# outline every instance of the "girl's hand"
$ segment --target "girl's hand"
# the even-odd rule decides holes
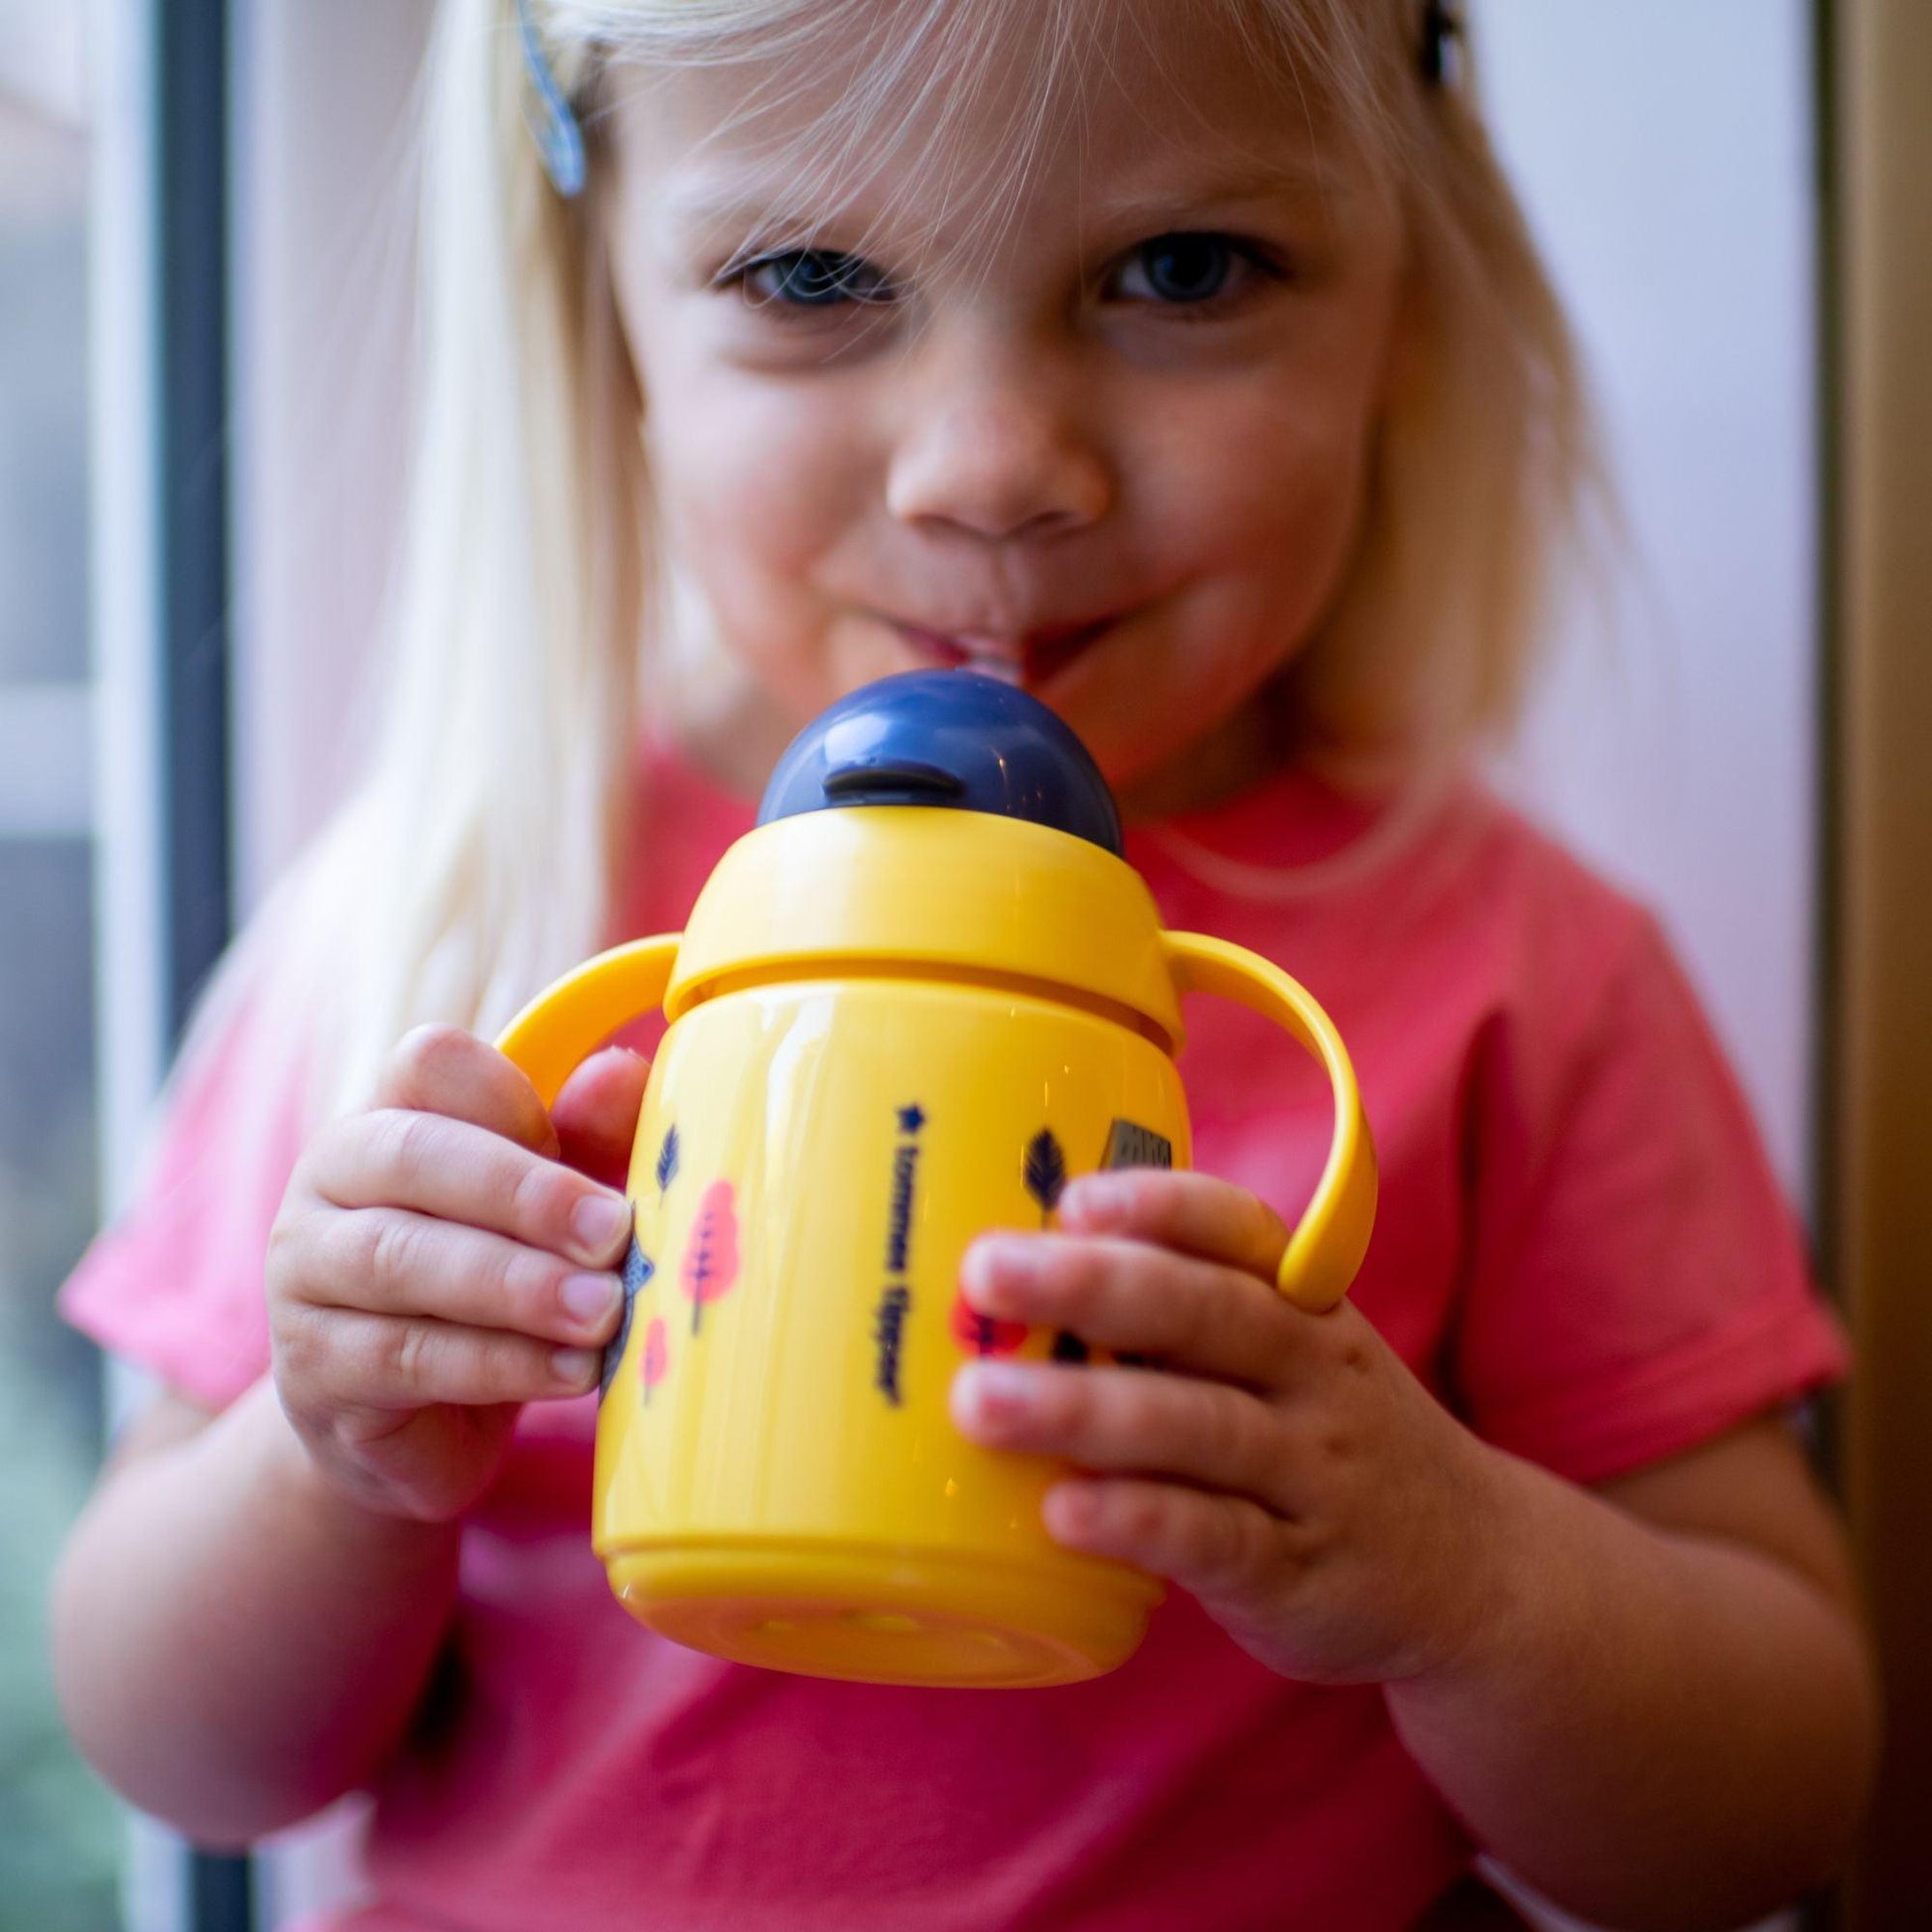
[[[378,1512],[439,1523],[460,1516],[496,1474],[522,1402],[583,1394],[597,1383],[600,1347],[617,1328],[631,1209],[621,1192],[587,1175],[621,1181],[647,1069],[637,1055],[611,1049],[584,1062],[547,1115],[527,1077],[486,1042],[454,1026],[424,1026],[407,1035],[384,1065],[374,1108],[322,1129],[296,1166],[269,1240],[267,1286],[274,1375],[282,1407],[317,1465],[349,1499]]]
[[[984,1446],[1065,1457],[1087,1474],[1054,1484],[1043,1501],[1045,1528],[1063,1546],[1128,1562],[1183,1586],[1247,1651],[1283,1675],[1317,1682],[1385,1681],[1418,1675],[1453,1658],[1478,1630],[1508,1570],[1500,1551],[1497,1457],[1434,1399],[1351,1304],[1314,1316],[1291,1305],[1273,1285],[1288,1230],[1254,1195],[1199,1173],[1123,1170],[1073,1180],[1058,1201],[1058,1232],[983,1236],[965,1255],[960,1283],[968,1301],[984,1313],[1074,1332],[1095,1347],[1151,1359],[1151,1367],[980,1361],[960,1370],[952,1409],[960,1429]]]

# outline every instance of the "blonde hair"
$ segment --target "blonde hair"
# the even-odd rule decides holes
[[[367,1102],[381,1058],[413,1024],[440,1018],[490,1035],[545,982],[607,942],[618,875],[636,825],[640,675],[660,595],[632,378],[610,292],[604,233],[609,171],[597,116],[600,73],[619,61],[717,64],[781,52],[802,62],[830,36],[864,36],[870,66],[821,139],[856,154],[873,119],[985,110],[985,89],[921,81],[1013,35],[1031,35],[1039,85],[1019,91],[1017,155],[1039,130],[1046,100],[1121,14],[1089,0],[901,0],[883,36],[877,0],[537,0],[532,9],[550,62],[587,127],[590,182],[575,202],[551,190],[526,121],[528,82],[512,0],[444,0],[426,93],[421,268],[423,382],[394,632],[393,680],[365,778],[232,950],[202,1008],[185,1061],[244,997],[260,1001],[267,1020],[251,1039],[303,1043],[312,1119]],[[1318,634],[1278,684],[1309,759],[1353,781],[1384,784],[1449,767],[1515,717],[1544,624],[1548,590],[1594,469],[1583,386],[1566,322],[1473,106],[1467,78],[1431,86],[1419,74],[1416,0],[1188,0],[1234,20],[1305,100],[1318,97],[1400,193],[1407,219],[1409,347],[1392,375],[1360,550]]]

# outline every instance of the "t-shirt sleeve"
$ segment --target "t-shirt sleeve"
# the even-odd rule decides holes
[[[125,1207],[93,1240],[59,1293],[56,1306],[63,1317],[105,1348],[155,1372],[164,1382],[213,1409],[223,1408],[265,1373],[270,1362],[263,1275],[268,1237],[303,1140],[298,1059],[282,1051],[264,1055],[253,1002],[244,999],[181,1064],[157,1104],[141,1169]]]
[[[1844,1334],[1813,1286],[1804,1236],[1771,1169],[1747,1103],[1693,990],[1653,919],[1644,914],[1587,1019],[1562,1048],[1537,1042],[1527,1025],[1495,1030],[1479,1090],[1471,1163],[1475,1232],[1451,1370],[1471,1424],[1485,1438],[1579,1482],[1597,1482],[1688,1449],[1842,1375],[1850,1358]]]

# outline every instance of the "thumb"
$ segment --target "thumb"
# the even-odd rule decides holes
[[[648,1061],[627,1048],[611,1047],[590,1056],[572,1073],[552,1105],[551,1119],[559,1140],[563,1162],[604,1184],[621,1189],[625,1179],[648,1071]]]

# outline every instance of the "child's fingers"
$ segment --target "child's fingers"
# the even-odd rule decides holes
[[[329,1123],[312,1142],[306,1163],[308,1183],[326,1200],[345,1209],[396,1206],[490,1230],[596,1267],[615,1266],[628,1240],[631,1208],[623,1196],[487,1129],[430,1112],[379,1110]]]
[[[550,1115],[566,1164],[611,1186],[621,1188],[626,1179],[637,1120],[649,1072],[649,1061],[626,1048],[611,1047],[589,1057],[571,1074],[554,1101]]]
[[[453,1024],[428,1024],[414,1029],[393,1048],[380,1069],[375,1096],[376,1107],[437,1113],[486,1128],[540,1154],[557,1157],[559,1140],[531,1082],[523,1072],[486,1042]]]
[[[990,1315],[1072,1332],[1096,1347],[1147,1356],[1193,1372],[1259,1388],[1280,1389],[1290,1382],[1301,1336],[1277,1292],[1236,1268],[1175,1253],[1133,1239],[1005,1232],[981,1237],[970,1246],[961,1264],[960,1285],[973,1309]]]
[[[318,1215],[312,1242],[283,1278],[288,1299],[311,1306],[357,1309],[376,1313],[426,1316],[483,1327],[510,1330],[568,1345],[602,1344],[616,1327],[623,1287],[614,1272],[575,1269],[553,1253],[487,1231],[395,1208],[380,1207]]]
[[[1042,1519],[1049,1534],[1064,1547],[1125,1562],[1168,1579],[1205,1600],[1241,1595],[1297,1560],[1292,1527],[1249,1498],[1205,1492],[1139,1478],[1072,1479],[1055,1484],[1042,1500]]]
[[[1271,1509],[1293,1514],[1286,1487],[1293,1473],[1278,1421],[1263,1402],[1242,1390],[1186,1376],[1102,1366],[1060,1367],[1045,1364],[990,1361],[967,1364],[955,1375],[951,1391],[951,1414],[963,1433],[988,1448],[1061,1457],[1083,1468],[1172,1476],[1249,1497]]]
[[[441,1403],[470,1407],[578,1395],[597,1384],[599,1351],[582,1347],[559,1348],[533,1337],[433,1319],[343,1310],[287,1310],[276,1335],[278,1377],[302,1390],[302,1407],[314,1410],[390,1409],[403,1412]]]
[[[1068,1183],[1055,1206],[1058,1224],[1065,1231],[1128,1237],[1239,1269],[1273,1285],[1289,1240],[1289,1229],[1273,1209],[1247,1190],[1205,1173],[1152,1169],[1122,1169],[1078,1176]]]

